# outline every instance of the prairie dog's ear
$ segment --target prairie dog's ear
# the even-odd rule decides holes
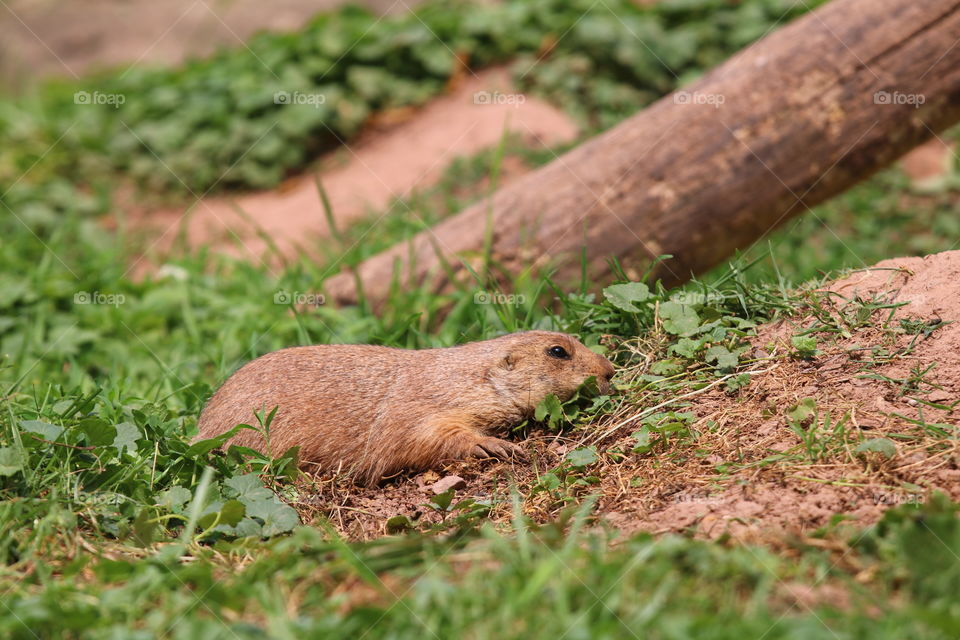
[[[501,359],[501,366],[505,369],[509,371],[514,369],[517,359],[512,353],[508,353]]]

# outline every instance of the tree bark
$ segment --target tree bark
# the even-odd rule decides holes
[[[581,252],[585,252],[589,277],[602,280],[609,273],[608,259],[616,256],[633,276],[643,273],[657,255],[672,254],[652,272],[670,286],[721,263],[739,248],[745,248],[794,215],[825,200],[865,178],[960,119],[960,0],[835,0],[753,44],[682,92],[674,93],[613,128],[429,230],[360,264],[357,273],[370,301],[383,300],[398,266],[401,286],[429,285],[440,288],[467,274],[463,265],[483,252],[486,225],[492,225],[492,258],[514,271],[529,265],[557,265],[556,279],[562,283],[579,277]],[[326,281],[326,292],[341,303],[355,301],[354,275],[342,273]]]

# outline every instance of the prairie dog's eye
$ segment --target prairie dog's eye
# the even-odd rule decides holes
[[[560,345],[550,347],[547,351],[550,356],[561,359],[566,359],[570,358],[570,354]]]

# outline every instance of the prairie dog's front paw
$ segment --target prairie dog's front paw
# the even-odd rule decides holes
[[[480,440],[471,452],[472,456],[481,458],[492,457],[502,459],[514,459],[525,460],[527,456],[523,448],[516,444],[502,439],[491,437],[485,437]]]

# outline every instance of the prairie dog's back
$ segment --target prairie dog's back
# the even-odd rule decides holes
[[[358,424],[374,424],[384,397],[388,397],[406,365],[424,357],[426,351],[410,351],[370,345],[319,345],[287,348],[266,354],[246,364],[233,374],[213,396],[204,410],[199,423],[199,438],[213,437],[223,430],[223,426],[245,423],[258,426],[254,411],[269,411],[278,406],[277,416],[271,426],[273,453],[279,453],[301,434],[280,429],[284,425],[322,425],[328,436],[354,437],[358,434],[346,432],[346,427]],[[255,446],[261,439],[254,431],[244,430],[233,439],[232,443],[245,446]]]

